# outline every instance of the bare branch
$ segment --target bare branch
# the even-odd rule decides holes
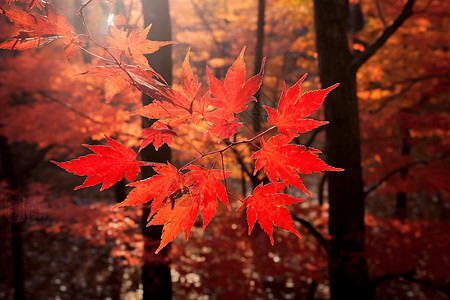
[[[427,162],[422,160],[418,161],[414,161],[403,166],[394,169],[389,172],[384,176],[373,184],[372,185],[371,187],[367,188],[364,192],[364,197],[365,197],[370,193],[379,187],[386,181],[393,176],[402,171],[406,169],[408,169],[416,165],[421,164],[427,164]]]
[[[330,248],[328,240],[309,222],[304,219],[300,218],[301,217],[292,216],[292,218],[293,220],[298,222],[309,230],[311,233],[318,241],[323,247],[329,256],[330,252]]]
[[[379,50],[385,43],[397,30],[404,22],[405,20],[413,14],[413,7],[416,0],[408,0],[401,12],[393,22],[389,25],[384,28],[384,29],[374,42],[368,46],[368,48],[363,52],[356,55],[351,62],[351,70],[357,71],[362,64],[363,64]]]
[[[376,6],[378,15],[380,19],[383,24],[384,27],[388,26],[387,25],[387,24],[382,14],[381,7],[379,1],[379,0],[374,1],[376,2]]]
[[[415,84],[419,82],[436,78],[446,78],[450,80],[449,78],[449,74],[447,73],[443,73],[445,74],[432,74],[421,76],[416,78],[410,79],[408,85],[402,89],[402,90],[397,93],[385,98],[385,100],[381,103],[379,107],[373,110],[370,110],[369,113],[371,114],[380,112],[386,105],[395,100],[410,90]]]
[[[68,109],[82,117],[87,119],[92,122],[99,125],[102,125],[103,123],[96,120],[81,111],[80,111],[75,108],[69,103],[62,101],[55,97],[53,97],[44,92],[38,92],[44,97],[52,102],[56,103]]]
[[[383,177],[377,181],[364,191],[364,197],[365,197],[371,192],[380,186],[381,186],[382,183],[386,181],[390,178],[398,173],[408,169],[416,165],[422,164],[425,165],[429,164],[432,162],[439,160],[444,159],[449,156],[450,156],[450,151],[447,151],[442,154],[427,161],[423,160],[419,160],[411,162],[403,166],[394,169],[389,172]]]

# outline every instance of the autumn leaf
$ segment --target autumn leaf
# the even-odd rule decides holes
[[[38,9],[42,9],[45,3],[43,0],[30,0],[27,6],[27,12],[33,8],[33,7],[37,7]]]
[[[285,186],[284,184],[276,183],[271,183],[263,186],[262,183],[257,186],[253,192],[253,195],[249,196],[245,199],[243,204],[237,211],[247,208],[247,219],[249,227],[248,235],[250,235],[257,220],[261,227],[268,235],[272,245],[274,244],[273,233],[273,225],[277,226],[292,232],[300,238],[302,238],[299,232],[295,228],[289,212],[285,207],[286,206],[306,200],[302,198],[300,199],[294,198],[288,195],[279,193]]]
[[[210,99],[210,104],[219,109],[225,114],[230,113],[239,113],[243,111],[247,108],[247,104],[251,101],[256,101],[254,95],[259,89],[261,85],[263,77],[264,60],[263,60],[260,73],[252,77],[246,82],[245,81],[246,70],[243,57],[245,50],[245,46],[236,60],[229,69],[227,73],[223,84],[215,77],[210,72],[208,67],[207,71],[209,79],[209,84],[211,92],[214,97]]]
[[[338,84],[328,87],[327,89],[311,91],[303,94],[300,93],[300,85],[307,75],[306,73],[301,79],[286,92],[285,84],[278,106],[278,110],[265,106],[264,107],[269,115],[268,121],[277,128],[280,133],[288,135],[289,132],[302,133],[308,132],[317,127],[329,123],[326,121],[320,121],[304,118],[310,115],[321,106],[327,94],[336,87],[338,86]]]
[[[206,169],[202,167],[194,165],[191,165],[186,168],[190,170],[186,175],[186,181],[193,196],[198,198],[201,204],[200,205],[203,222],[203,231],[214,216],[215,214],[218,202],[217,199],[227,206],[228,210],[232,210],[228,201],[227,192],[224,186],[220,180],[224,180],[224,174],[225,178],[231,175],[231,172],[223,172],[223,170],[214,170]]]
[[[205,120],[212,122],[208,131],[209,134],[214,134],[219,137],[219,141],[229,137],[236,133],[238,127],[242,126],[235,115],[245,110],[250,101],[256,101],[254,95],[259,89],[261,85],[263,76],[264,61],[263,60],[260,73],[254,76],[245,82],[246,71],[243,57],[245,50],[245,46],[236,60],[229,69],[224,80],[224,84],[210,73],[209,68],[207,70],[210,90],[213,97],[208,99],[209,103],[216,109],[205,113]]]
[[[151,27],[151,24],[142,31],[138,31],[137,29],[129,30],[121,30],[113,26],[110,26],[110,35],[106,37],[108,42],[111,46],[111,48],[116,49],[122,52],[141,67],[145,69],[150,67],[147,58],[142,54],[148,54],[156,52],[160,47],[176,43],[172,41],[163,41],[165,42],[147,40],[147,36]]]
[[[118,207],[138,205],[152,201],[151,212],[149,217],[153,215],[166,203],[175,201],[186,189],[184,174],[178,171],[178,169],[169,163],[167,164],[154,164],[152,167],[157,174],[147,179],[128,184],[134,188],[128,195],[126,199],[112,208],[118,208]]]
[[[79,40],[73,32],[74,30],[65,17],[58,14],[49,6],[47,16],[41,15],[36,15],[21,11],[2,11],[19,29],[19,34],[11,38],[0,44],[0,49],[19,50],[24,50],[35,47],[39,48],[57,39],[62,39],[65,44],[66,57],[71,58],[73,55],[75,50],[83,46],[83,42]]]
[[[62,163],[54,161],[50,161],[69,172],[73,173],[80,176],[88,176],[83,184],[75,188],[75,190],[86,187],[92,186],[104,182],[100,190],[107,189],[126,176],[127,180],[133,182],[140,171],[139,167],[147,164],[136,160],[136,154],[132,149],[121,144],[105,135],[108,142],[109,146],[95,145],[83,145],[95,153]]]
[[[198,76],[194,75],[194,74],[189,61],[190,49],[189,49],[185,57],[185,59],[182,66],[182,86],[183,92],[187,99],[191,101],[193,101],[196,96],[201,85],[198,81]]]
[[[178,236],[183,228],[185,235],[185,239],[187,239],[190,231],[196,219],[200,204],[199,199],[190,194],[184,194],[176,203],[173,207],[168,203],[160,209],[153,218],[146,226],[157,225],[164,225],[162,232],[160,245],[155,252],[156,254],[170,242]]]
[[[131,205],[136,205],[151,202],[151,209],[148,226],[153,225],[164,225],[161,244],[156,252],[158,252],[178,235],[183,227],[187,239],[189,231],[193,224],[200,207],[203,219],[203,229],[206,227],[213,217],[216,211],[218,199],[230,209],[226,190],[220,180],[224,180],[224,172],[221,170],[211,170],[192,165],[185,168],[191,171],[185,174],[180,173],[173,165],[169,164],[156,164],[152,166],[158,174],[147,179],[129,184],[131,186],[135,187],[128,195],[124,201],[114,206],[114,208]],[[225,177],[229,176],[232,172],[225,172]]]
[[[282,135],[278,135],[269,139],[267,144],[263,137],[261,140],[261,149],[253,154],[252,158],[256,159],[254,174],[264,167],[264,171],[272,183],[277,183],[279,179],[287,185],[292,185],[312,196],[303,184],[298,173],[307,174],[324,171],[342,171],[343,169],[331,167],[323,162],[317,155],[321,151],[311,148],[307,148],[303,146],[288,144],[292,139],[292,135],[288,136]]]
[[[150,128],[146,128],[142,130],[141,136],[143,137],[143,141],[139,149],[139,152],[148,145],[152,143],[157,151],[165,142],[169,146],[171,145],[173,136],[177,134],[165,124],[157,120]]]
[[[213,134],[219,137],[219,142],[222,140],[231,136],[237,132],[237,128],[242,127],[243,125],[233,113],[224,114],[217,110],[212,112],[205,112],[205,120],[213,122],[207,132],[209,134]]]
[[[133,66],[126,65],[122,65],[122,68],[116,65],[106,65],[104,66],[99,66],[93,67],[89,70],[78,75],[91,75],[105,79],[105,94],[107,103],[111,101],[112,97],[120,92],[124,89],[130,87],[134,87],[146,94],[155,99],[168,99],[164,94],[168,94],[171,89],[170,87],[159,81],[155,78],[161,78],[160,75],[151,69],[142,70]]]
[[[201,120],[208,105],[206,98],[208,98],[206,94],[202,97],[197,94],[200,86],[197,76],[194,76],[192,69],[189,63],[189,50],[183,63],[182,84],[183,91],[181,92],[174,89],[166,89],[163,94],[163,97],[152,97],[156,100],[151,103],[133,112],[149,119],[158,119],[173,128],[175,128],[189,121],[196,123]]]
[[[34,7],[37,7],[38,9],[42,9],[46,2],[42,0],[30,0],[27,6],[27,7],[26,11],[28,12],[30,10]],[[16,0],[9,0],[7,1],[8,5],[9,5]]]

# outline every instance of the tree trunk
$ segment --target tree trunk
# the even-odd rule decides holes
[[[368,299],[367,285],[369,281],[364,251],[364,200],[362,174],[360,160],[361,156],[358,109],[356,91],[356,70],[351,69],[350,64],[352,57],[348,45],[348,0],[314,0],[316,42],[319,59],[319,72],[322,86],[327,87],[339,81],[340,86],[331,92],[328,96],[325,103],[325,119],[331,122],[326,127],[326,148],[327,160],[330,165],[346,169],[342,172],[330,172],[328,176],[329,202],[330,206],[329,231],[332,237],[330,244],[329,270],[331,299]]]
[[[148,299],[163,300],[172,298],[170,267],[168,257],[167,257],[169,246],[166,246],[159,254],[155,255],[154,253],[159,244],[162,231],[162,226],[156,226],[146,227],[149,209],[144,209],[142,222],[144,239],[144,264],[142,269],[143,299]],[[145,27],[149,24],[153,24],[148,38],[152,40],[161,41],[167,41],[171,40],[171,26],[168,0],[142,0]],[[172,81],[172,69],[171,46],[165,46],[153,54],[147,56],[150,64],[155,71],[162,75],[169,85]],[[142,159],[146,161],[159,162],[165,163],[170,160],[170,148],[162,146],[157,152],[152,145],[148,145],[141,153]],[[145,179],[155,174],[152,169],[146,168],[143,173]],[[148,105],[153,100],[145,95],[142,96],[143,105]],[[143,128],[150,126],[154,121],[143,118]]]
[[[258,10],[257,33],[257,40],[255,50],[254,70],[254,74],[258,74],[261,68],[263,56],[264,35],[265,15],[265,0],[258,0]],[[253,104],[252,118],[253,124],[253,129],[256,133],[260,132],[262,128],[261,125],[263,121],[262,118],[262,112],[261,95],[262,85],[255,95],[258,101]]]
[[[397,192],[396,199],[395,216],[400,220],[405,220],[407,217],[407,195],[405,191]],[[401,150],[401,154],[404,156],[410,155],[411,150],[410,143],[410,138],[409,131],[406,127],[406,129],[402,129]],[[407,178],[408,172],[408,168],[403,168],[400,172],[401,179],[404,180]]]
[[[16,195],[10,195],[8,201],[8,207],[10,210],[9,214],[6,218],[10,221],[11,231],[12,258],[14,277],[14,300],[25,300],[24,278],[23,245],[22,235],[23,233],[22,224],[24,217],[23,215],[22,200],[19,194]],[[9,186],[11,189],[18,193],[19,184],[17,179],[12,157],[11,150],[6,137],[0,135],[0,148],[1,164],[3,169],[1,175],[8,180]]]

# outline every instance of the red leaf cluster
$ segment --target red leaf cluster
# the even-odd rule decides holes
[[[141,31],[125,24],[123,18],[115,18],[115,26],[111,26],[105,43],[100,43],[92,37],[82,11],[91,2],[86,2],[78,13],[87,33],[85,37],[107,54],[106,64],[94,67],[80,75],[92,75],[104,79],[106,102],[125,88],[132,87],[152,97],[155,101],[133,112],[144,117],[157,120],[152,126],[141,131],[142,140],[139,151],[151,144],[158,150],[164,144],[171,146],[173,139],[179,139],[194,149],[198,155],[179,168],[169,163],[144,162],[137,160],[137,152],[105,135],[108,145],[83,145],[95,153],[64,162],[52,162],[67,171],[88,178],[77,189],[102,183],[101,190],[109,188],[125,176],[133,188],[124,201],[114,207],[118,207],[148,203],[151,207],[148,225],[164,225],[158,252],[178,235],[183,230],[187,239],[200,210],[204,230],[215,215],[219,200],[231,211],[226,181],[232,172],[225,171],[224,152],[239,145],[256,145],[260,150],[254,151],[249,147],[255,166],[253,174],[267,177],[270,183],[257,185],[252,195],[246,198],[239,210],[246,208],[250,234],[257,220],[273,244],[273,224],[301,237],[295,227],[286,206],[303,201],[281,192],[285,188],[293,186],[312,196],[303,184],[300,175],[324,171],[343,171],[325,164],[318,156],[320,151],[292,143],[293,138],[327,123],[306,118],[320,107],[326,96],[337,84],[323,90],[301,93],[300,86],[306,75],[288,90],[284,87],[277,109],[265,106],[268,113],[268,121],[272,126],[250,138],[240,139],[239,129],[245,126],[240,114],[247,110],[251,101],[258,101],[254,96],[261,87],[264,73],[264,59],[260,72],[247,80],[244,58],[245,46],[231,66],[222,82],[207,69],[209,82],[207,92],[200,92],[201,85],[190,64],[188,51],[183,64],[181,89],[177,90],[166,84],[162,76],[153,70],[144,55],[155,52],[161,47],[175,43],[170,41],[152,41],[147,39],[151,24]],[[2,49],[23,50],[33,47],[40,47],[56,39],[64,40],[67,58],[71,57],[76,49],[85,47],[79,36],[63,16],[58,15],[52,6],[48,6],[46,15],[15,11],[2,11],[14,23],[20,32],[0,45]],[[198,149],[182,133],[187,126],[196,126],[203,129],[203,135],[211,134],[218,137],[219,143],[226,140],[218,150],[203,151]],[[151,166],[157,174],[147,179],[135,181],[141,166]],[[198,162],[207,156],[214,159],[208,168]],[[28,10],[34,6],[41,7],[43,2],[31,0]],[[266,140],[263,136],[275,130],[279,133]],[[234,142],[230,140],[230,136],[235,136]],[[255,144],[260,140],[261,147]]]

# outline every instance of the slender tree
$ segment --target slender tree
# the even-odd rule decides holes
[[[328,96],[325,106],[325,118],[331,123],[326,129],[326,149],[328,164],[345,169],[345,171],[328,174],[329,181],[328,185],[330,206],[329,231],[332,238],[330,242],[329,270],[331,299],[371,299],[371,293],[364,251],[364,197],[361,164],[360,135],[360,130],[356,89],[356,74],[359,67],[363,64],[375,53],[412,13],[412,8],[416,0],[409,0],[393,23],[387,25],[383,31],[378,37],[364,52],[356,54],[349,49],[349,0],[314,0],[314,10],[317,52],[319,57],[319,72],[322,86],[328,86],[340,81],[340,87]]]
[[[149,209],[144,209],[142,218],[144,241],[144,264],[142,269],[143,299],[159,299],[157,300],[171,299],[172,295],[171,286],[171,279],[169,263],[167,255],[169,247],[165,247],[158,255],[154,254],[156,249],[159,244],[162,231],[162,226],[154,226],[146,227]],[[149,39],[154,40],[169,41],[172,39],[171,34],[171,25],[168,0],[142,0],[145,25],[152,24],[152,28],[149,35]],[[155,53],[147,56],[152,67],[157,72],[159,72],[169,85],[172,81],[172,69],[171,46],[165,46]],[[162,146],[157,152],[153,146],[147,146],[141,153],[142,159],[155,162],[166,162],[171,159],[170,148]],[[142,172],[145,178],[149,177],[155,174],[152,169],[148,168]],[[151,103],[152,99],[146,95],[142,96],[143,105],[147,105]],[[149,127],[153,122],[145,118],[143,120],[143,128]]]

